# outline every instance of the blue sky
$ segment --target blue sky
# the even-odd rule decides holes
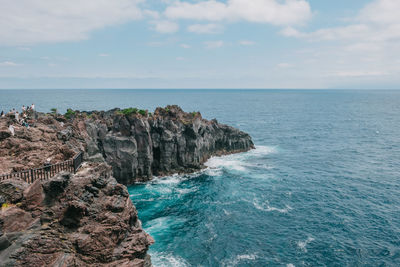
[[[193,1],[161,0],[87,0],[83,1],[73,0],[22,0],[16,1],[0,0],[0,88],[325,88],[396,88],[400,88],[400,0],[338,0],[332,1],[310,0],[199,0]]]

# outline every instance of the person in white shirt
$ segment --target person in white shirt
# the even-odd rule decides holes
[[[32,102],[31,109],[31,110],[35,110],[35,106]]]
[[[16,119],[18,123],[19,121],[19,114],[17,110],[15,114],[15,119]]]
[[[26,110],[25,106],[23,104],[22,109],[23,114]]]
[[[12,125],[9,126],[10,133],[11,131],[12,136],[14,136],[15,132],[14,126]]]

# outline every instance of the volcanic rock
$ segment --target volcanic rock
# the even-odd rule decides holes
[[[111,168],[104,164],[83,167],[76,175],[62,173],[48,181],[37,180],[34,184],[30,185],[13,181],[0,181],[0,194],[7,202],[0,211],[0,266],[151,266],[150,258],[147,254],[148,247],[155,241],[143,231],[135,209],[125,186],[118,184],[111,174]]]
[[[119,109],[106,112],[92,113],[92,119],[84,119],[86,132],[85,139],[87,146],[87,159],[95,161],[101,159],[112,166],[114,176],[119,182],[127,185],[150,180],[155,174],[156,176],[197,171],[204,167],[204,164],[210,157],[247,151],[255,147],[248,134],[229,126],[219,123],[215,120],[209,121],[202,118],[200,113],[185,113],[177,106],[168,106],[164,109],[158,107],[152,116],[144,116],[136,113],[130,114],[123,114]]]

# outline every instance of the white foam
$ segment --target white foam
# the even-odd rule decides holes
[[[277,152],[277,148],[272,146],[256,146],[256,149],[249,151],[248,154],[254,156],[263,156],[275,153]]]
[[[237,259],[240,260],[255,260],[257,258],[256,254],[247,254],[243,255],[239,255],[235,258]]]
[[[180,194],[178,195],[183,195],[193,192],[197,191],[197,188],[187,188],[181,189],[177,188],[176,191]]]
[[[186,219],[176,217],[172,216],[166,216],[164,217],[160,217],[147,222],[145,226],[145,231],[149,233],[150,235],[153,234],[164,231],[166,229],[170,229],[174,226],[179,226],[185,223]]]
[[[242,261],[253,261],[257,259],[257,255],[255,254],[241,254],[243,255],[238,255],[234,257],[234,258],[222,263],[222,266],[236,266]]]
[[[205,173],[209,176],[221,176],[223,174],[222,169],[212,168],[207,168],[205,171]]]
[[[290,263],[285,266],[287,267],[295,267],[295,265],[291,263]]]
[[[305,252],[307,252],[307,248],[306,248],[309,243],[315,240],[314,238],[310,237],[309,237],[304,241],[298,241],[297,244],[299,248]]]
[[[151,253],[150,251],[151,259],[153,266],[162,267],[185,267],[190,265],[182,258],[178,256],[170,254],[162,253]]]
[[[204,165],[208,167],[207,171],[213,176],[217,176],[222,174],[220,170],[225,169],[242,172],[246,171],[248,167],[261,167],[267,169],[271,169],[272,167],[265,164],[254,164],[254,158],[262,157],[272,153],[276,153],[276,148],[268,146],[257,146],[256,149],[250,151],[245,153],[236,154],[210,158]]]
[[[223,210],[224,214],[228,216],[232,214],[233,213],[228,211],[224,209]]]
[[[148,222],[147,221],[146,227],[146,231],[150,233],[152,232],[156,232],[160,229],[164,229],[167,224],[168,226],[169,217],[161,217],[152,220]]]
[[[214,157],[208,160],[205,164],[208,167],[212,169],[223,168],[230,169],[238,171],[245,171],[246,169],[244,165],[242,160],[240,158],[236,158],[232,155],[228,155],[230,156]]]
[[[159,178],[158,177],[152,180],[151,183],[154,184],[177,184],[184,180],[184,176],[176,174],[173,175]]]
[[[255,201],[254,199],[253,204],[256,209],[268,212],[272,212],[275,211],[281,213],[288,213],[291,209],[292,211],[292,207],[288,206],[290,205],[285,205],[285,208],[278,208],[270,206],[268,202],[263,203],[265,204],[260,204],[256,199]]]

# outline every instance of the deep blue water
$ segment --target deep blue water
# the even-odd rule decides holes
[[[0,91],[0,110],[34,102],[39,110],[46,111],[55,106],[63,111],[67,108],[86,110],[133,106],[149,109],[170,104],[178,104],[188,111],[201,111],[204,117],[232,125],[250,133],[258,149],[243,154],[211,159],[208,163],[209,168],[198,174],[160,178],[148,183],[129,187],[129,191],[145,228],[156,240],[150,251],[154,266],[400,266],[400,91],[333,91],[313,90],[219,91],[182,91],[166,90],[148,91],[122,90]]]

